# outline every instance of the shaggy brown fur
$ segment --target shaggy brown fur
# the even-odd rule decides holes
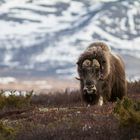
[[[120,57],[114,54],[112,54],[110,50],[106,44],[101,42],[95,42],[90,45],[81,55],[78,60],[77,65],[78,63],[78,71],[82,95],[83,99],[89,104],[97,104],[99,100],[99,99],[102,95],[104,101],[114,101],[118,98],[121,99],[126,95],[127,91],[127,84],[126,80],[124,63]]]

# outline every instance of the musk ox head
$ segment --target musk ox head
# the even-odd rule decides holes
[[[84,92],[90,94],[96,94],[97,89],[96,88],[96,84],[100,77],[100,66],[99,62],[95,59],[91,60],[87,59],[85,59],[82,64],[80,71],[80,79],[83,83],[83,87],[84,85],[83,90]]]
[[[97,94],[97,82],[98,84],[100,80],[101,81],[105,80],[108,76],[110,72],[110,67],[109,56],[110,52],[106,45],[102,43],[97,43],[99,42],[91,44],[79,58],[78,63],[77,61],[78,67],[79,79],[81,82],[81,87],[84,92],[90,94]]]

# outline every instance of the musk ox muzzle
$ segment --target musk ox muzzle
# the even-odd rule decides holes
[[[90,85],[92,86],[87,85],[89,86],[85,85],[83,89],[84,93],[91,94],[97,94],[97,90],[95,85]]]

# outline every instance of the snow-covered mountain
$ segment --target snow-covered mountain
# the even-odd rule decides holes
[[[140,46],[139,48],[140,40],[140,0],[100,0],[102,1],[96,0],[48,0],[4,0],[0,2],[0,76],[25,76],[44,76],[55,75],[72,76],[76,75],[76,67],[75,63],[79,55],[88,45],[90,43],[97,40],[102,40],[109,44],[112,50],[120,54],[124,58],[129,78],[140,79]]]

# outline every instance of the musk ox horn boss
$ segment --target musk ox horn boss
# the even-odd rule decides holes
[[[87,104],[98,104],[102,106],[103,102],[110,101],[114,101],[118,98],[121,99],[126,95],[127,91],[127,85],[125,73],[125,69],[124,64],[120,56],[113,54],[105,43],[101,42],[95,42],[90,45],[80,56],[77,63],[78,67],[77,71],[78,69],[79,78],[76,79],[81,81],[80,82],[80,86],[83,99]]]

